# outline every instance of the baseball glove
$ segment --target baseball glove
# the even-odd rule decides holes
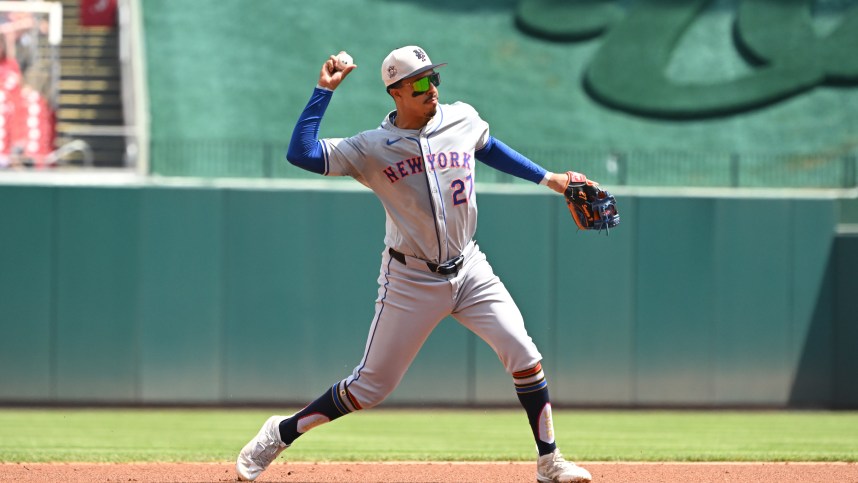
[[[616,200],[610,193],[599,188],[597,183],[587,179],[583,174],[568,171],[569,181],[564,193],[567,205],[572,217],[579,229],[586,230],[608,230],[617,226],[621,220],[616,207]]]

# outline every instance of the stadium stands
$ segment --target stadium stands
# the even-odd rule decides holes
[[[33,18],[13,13],[1,13],[4,17],[3,29],[0,38],[0,167],[11,166],[27,166],[44,167],[46,163],[45,157],[53,150],[54,134],[54,113],[43,93],[26,82],[33,77],[23,75],[19,61],[15,55],[15,46],[25,31],[32,27]],[[22,61],[29,63],[30,59],[22,56]]]

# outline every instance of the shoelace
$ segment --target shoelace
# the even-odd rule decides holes
[[[565,459],[562,454],[558,453],[557,453],[553,460],[554,465],[558,465],[558,463],[560,467],[565,467],[565,465],[573,465],[575,464],[566,460]]]
[[[268,466],[273,460],[275,456],[278,449],[277,445],[265,445],[261,442],[256,444],[263,446],[262,450],[255,454],[252,453],[250,458],[253,462],[262,467]]]

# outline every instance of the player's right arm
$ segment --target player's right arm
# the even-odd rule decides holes
[[[333,92],[350,72],[355,69],[357,65],[351,64],[341,71],[336,68],[336,58],[332,55],[323,65],[320,72],[318,84],[299,118],[293,131],[286,157],[289,162],[306,170],[320,174],[325,174],[324,149],[318,138],[319,127],[323,116],[332,96]]]
[[[323,147],[318,138],[319,125],[332,96],[333,92],[320,87],[316,87],[308,103],[302,112],[293,131],[286,156],[287,160],[294,165],[317,174],[324,174],[325,168]]]

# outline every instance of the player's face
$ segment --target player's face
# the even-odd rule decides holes
[[[397,89],[400,93],[400,100],[402,107],[414,112],[419,113],[428,118],[434,116],[438,103],[438,90],[437,88],[440,84],[440,75],[433,71],[429,71],[413,78],[404,79],[401,86]]]
[[[433,71],[428,72],[412,80],[406,79],[402,84],[411,86],[412,97],[418,97],[421,95],[429,93],[433,88],[437,94],[437,88],[440,84],[440,74]]]

